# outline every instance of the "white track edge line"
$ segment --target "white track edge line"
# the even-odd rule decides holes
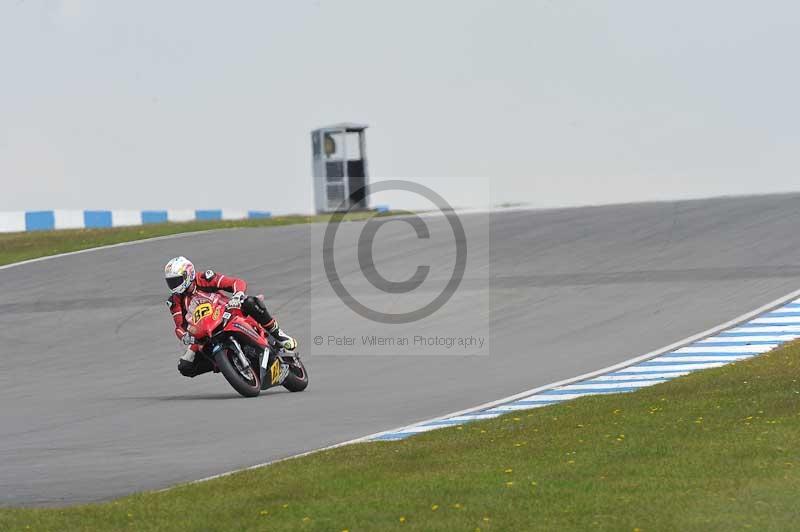
[[[156,491],[162,492],[212,480],[241,472],[247,471],[357,443],[373,442],[375,438],[432,422],[483,410],[518,400],[546,390],[598,376],[618,370],[655,357],[710,336],[750,320],[759,315],[800,297],[800,288],[786,295],[776,299],[752,311],[748,312],[719,325],[683,339],[664,347],[605,368],[524,391],[504,398],[452,413],[364,436],[321,448],[234,470],[165,488]]]

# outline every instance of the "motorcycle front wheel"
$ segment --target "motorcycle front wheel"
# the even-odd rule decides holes
[[[254,370],[251,363],[246,367],[241,367],[242,365],[238,355],[233,349],[225,348],[216,355],[215,360],[218,368],[230,385],[240,394],[245,397],[255,397],[259,395],[261,390],[260,373],[258,370]]]

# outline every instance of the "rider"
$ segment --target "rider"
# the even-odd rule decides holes
[[[210,364],[204,363],[202,357],[195,359],[195,353],[203,348],[195,343],[195,339],[187,330],[188,324],[185,315],[186,309],[197,290],[205,292],[227,291],[233,293],[227,305],[228,308],[240,308],[244,314],[252,317],[265,328],[272,338],[285,349],[291,351],[297,348],[296,340],[282,331],[277,322],[269,313],[261,298],[244,295],[248,285],[244,280],[207,270],[204,274],[197,277],[193,263],[183,256],[172,258],[167,264],[164,271],[166,282],[172,294],[166,302],[172,314],[175,325],[176,336],[188,347],[185,353],[179,360],[178,369],[184,376],[193,377],[211,370]]]

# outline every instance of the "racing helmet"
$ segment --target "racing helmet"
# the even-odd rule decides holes
[[[195,269],[193,263],[183,256],[179,256],[172,259],[165,265],[164,272],[166,283],[170,290],[174,294],[183,294],[191,287],[195,280]]]

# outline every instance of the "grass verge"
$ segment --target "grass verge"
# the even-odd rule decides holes
[[[356,444],[199,484],[181,486],[167,492],[138,494],[107,503],[55,509],[0,509],[0,530],[325,530],[329,531],[386,530],[505,530],[796,530],[800,521],[800,361],[800,345],[794,344],[748,361],[702,372],[628,394],[586,397],[572,402],[423,434],[404,441]]]
[[[219,229],[247,227],[265,227],[320,222],[324,222],[330,219],[330,215],[305,216],[300,214],[268,218],[224,221],[196,221],[181,223],[169,223],[102,229],[85,229],[8,233],[0,233],[0,265],[8,264],[31,259],[114,244],[182,233]],[[406,213],[397,211],[378,213],[367,211],[351,213],[345,216],[344,220],[360,220],[376,216],[388,216]]]

